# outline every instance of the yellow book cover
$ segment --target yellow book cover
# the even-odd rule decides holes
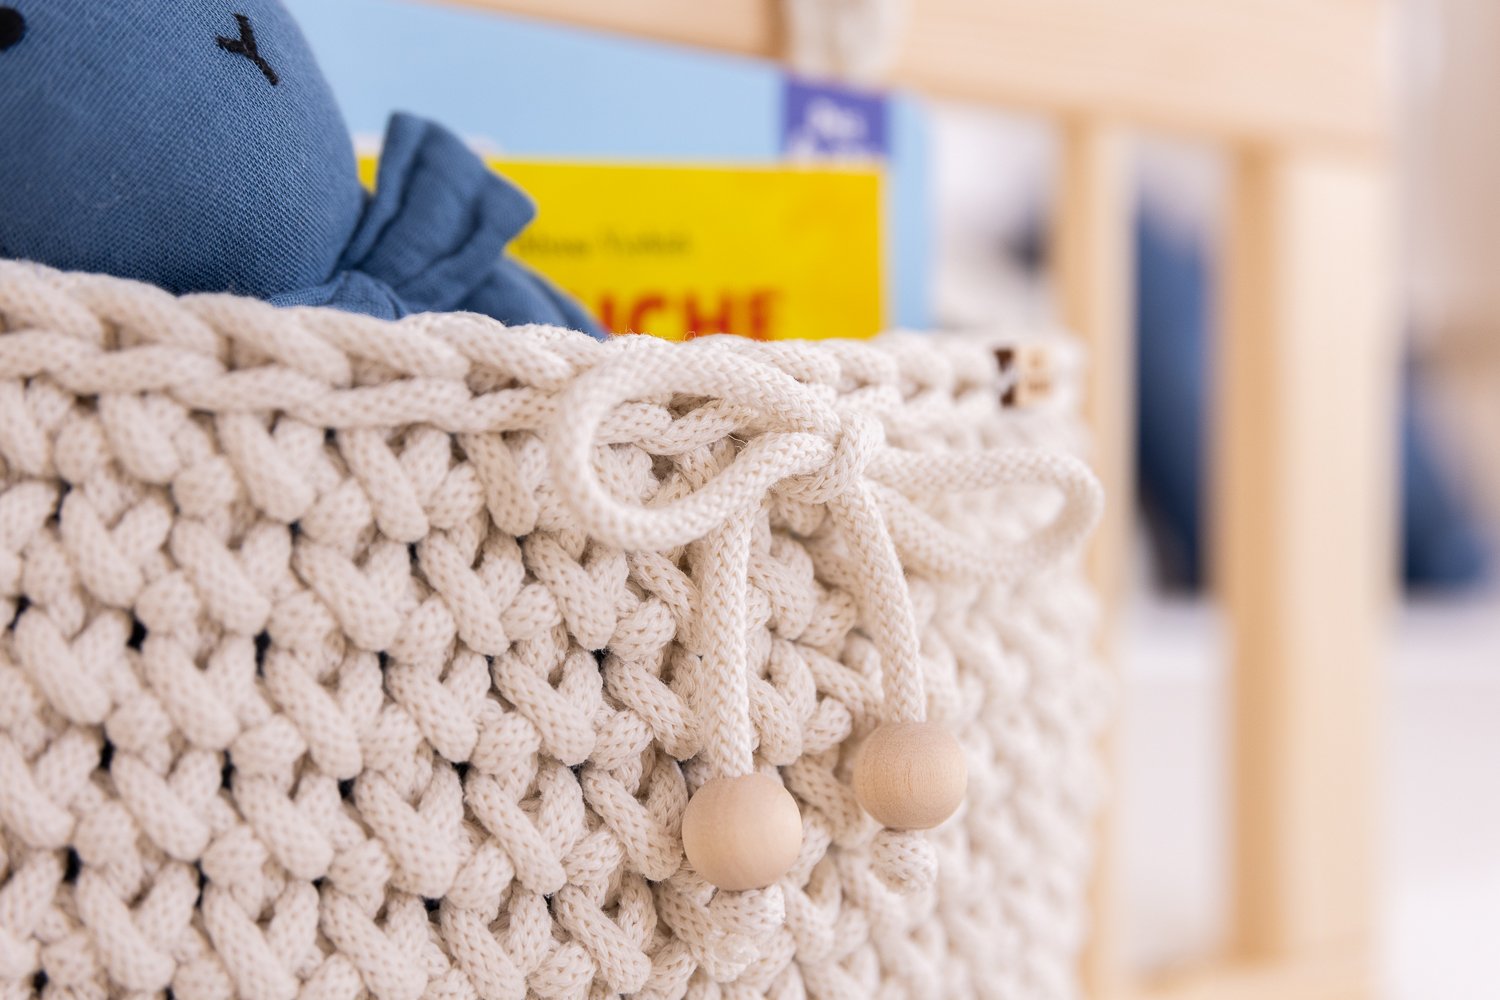
[[[763,340],[872,336],[884,326],[880,171],[872,167],[623,165],[488,158],[490,165],[526,191],[538,205],[538,218],[512,245],[511,252],[574,296],[616,333],[648,333],[675,340],[716,333],[732,333]],[[367,181],[374,180],[375,158],[367,155],[360,163]]]

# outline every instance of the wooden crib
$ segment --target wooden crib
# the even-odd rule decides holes
[[[1093,1000],[1145,997],[1217,1000],[1336,1000],[1371,996],[1374,909],[1372,750],[1379,713],[1383,621],[1392,590],[1396,307],[1393,283],[1389,5],[1373,0],[913,0],[889,83],[939,97],[979,102],[1055,121],[1061,142],[1055,264],[1061,315],[1092,348],[1089,415],[1097,437],[1097,467],[1110,492],[1111,511],[1093,554],[1093,570],[1110,606],[1118,607],[1127,573],[1132,491],[1131,212],[1130,137],[1141,130],[1179,135],[1215,145],[1231,164],[1213,462],[1216,578],[1229,620],[1234,661],[1233,936],[1228,953],[1166,976],[1134,974],[1120,960],[1118,894],[1107,858],[1098,877],[1095,934],[1084,973]],[[493,9],[767,59],[783,55],[784,32],[776,0],[466,0]]]

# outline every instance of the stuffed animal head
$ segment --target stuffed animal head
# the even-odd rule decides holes
[[[226,290],[262,297],[327,281],[360,219],[363,203],[349,136],[332,94],[294,20],[278,0],[0,0],[0,256],[34,260],[63,269],[97,271],[147,281],[175,292]]]

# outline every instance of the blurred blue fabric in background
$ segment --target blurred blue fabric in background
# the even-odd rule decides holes
[[[1209,336],[1213,286],[1208,253],[1199,234],[1172,223],[1148,201],[1138,215],[1135,235],[1137,256],[1138,428],[1140,487],[1163,584],[1198,588],[1209,570],[1203,506],[1208,473],[1206,431],[1211,370]],[[1401,450],[1401,546],[1404,580],[1413,587],[1456,587],[1483,580],[1489,560],[1475,518],[1462,502],[1424,418],[1421,398],[1408,365],[1399,428],[1392,427],[1393,445]]]

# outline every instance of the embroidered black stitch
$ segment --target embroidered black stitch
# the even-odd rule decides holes
[[[237,12],[234,16],[239,26],[240,36],[237,40],[221,36],[216,37],[218,45],[226,51],[246,57],[259,68],[273,87],[279,84],[279,76],[266,60],[259,54],[253,28],[248,17]]]
[[[8,6],[0,7],[0,52],[8,49],[19,43],[24,38],[26,31],[26,22],[24,16],[15,8]]]
[[[256,670],[257,676],[263,676],[264,663],[272,641],[268,631],[262,631],[255,636],[254,643]]]

